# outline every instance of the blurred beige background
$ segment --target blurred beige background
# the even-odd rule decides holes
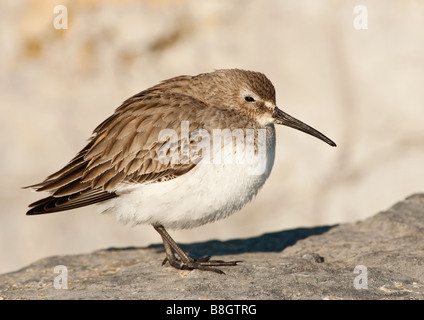
[[[44,256],[88,252],[105,247],[142,246],[161,241],[151,226],[128,227],[119,225],[112,216],[101,215],[92,207],[44,216],[26,217],[27,205],[43,196],[20,187],[38,182],[67,163],[85,144],[93,129],[128,97],[164,79],[183,74],[197,74],[219,68],[242,68],[264,72],[276,86],[278,107],[321,131],[337,142],[338,148],[332,148],[318,140],[289,128],[277,128],[277,155],[273,173],[257,198],[240,212],[225,220],[195,229],[170,232],[180,242],[243,238],[286,229],[332,224],[363,219],[424,188],[424,2],[408,0],[385,1],[277,0],[210,1],[203,0],[97,1],[10,1],[0,1],[0,189],[0,273],[12,271]],[[68,30],[56,30],[53,26],[55,6],[61,4],[68,8]],[[353,26],[355,5],[365,5],[368,11],[368,29],[358,30]]]

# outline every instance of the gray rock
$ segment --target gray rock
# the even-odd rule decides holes
[[[111,248],[87,254],[49,257],[35,262],[15,272],[0,275],[0,298],[5,299],[424,299],[424,194],[415,194],[396,204],[388,210],[377,214],[361,222],[331,226],[298,229],[266,234],[255,238],[225,241],[212,241],[181,246],[193,256],[198,257],[208,254],[224,260],[243,260],[237,267],[223,267],[224,275],[200,271],[179,271],[167,266],[160,266],[165,254],[161,245],[153,245],[146,248]],[[63,280],[65,266],[67,271],[67,289]]]

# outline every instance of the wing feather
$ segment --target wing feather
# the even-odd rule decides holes
[[[179,145],[181,145],[181,121],[189,121],[191,131],[202,126],[201,122],[193,118],[193,114],[205,111],[209,108],[199,101],[179,93],[159,93],[154,87],[130,98],[115,110],[114,114],[104,121],[94,130],[93,135],[88,144],[65,166],[60,170],[46,178],[43,182],[30,186],[37,191],[49,191],[52,195],[33,203],[27,214],[37,214],[61,211],[80,207],[107,200],[119,195],[119,188],[121,184],[149,183],[160,182],[176,178],[190,171],[196,165],[192,163],[162,163],[158,157],[159,151],[166,141],[158,141],[160,130],[166,128],[175,130],[179,138]]]

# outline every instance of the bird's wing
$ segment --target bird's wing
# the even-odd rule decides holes
[[[196,164],[181,158],[181,144],[190,144],[182,133],[181,121],[188,121],[190,131],[201,127],[204,120],[210,115],[207,106],[198,100],[179,94],[158,92],[158,89],[143,92],[128,99],[107,119],[94,130],[93,135],[86,147],[79,152],[65,167],[48,177],[41,183],[29,186],[37,191],[46,191],[51,192],[50,196],[30,204],[30,209],[26,214],[37,214],[61,211],[89,205],[118,196],[117,187],[123,184],[144,184],[164,181],[176,178],[190,171]],[[169,155],[172,151],[176,152],[178,158],[167,162],[158,155],[166,156],[170,159]],[[174,132],[177,139],[165,138]],[[203,114],[203,117],[193,117],[193,114]],[[160,140],[160,133],[164,134]],[[163,133],[162,129],[168,129]]]

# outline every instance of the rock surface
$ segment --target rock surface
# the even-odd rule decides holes
[[[87,254],[49,257],[35,262],[15,272],[0,275],[0,299],[424,299],[424,194],[415,194],[396,204],[388,210],[377,214],[363,221],[350,224],[283,231],[248,239],[199,243],[181,246],[195,257],[209,254],[224,260],[243,260],[237,267],[224,267],[225,275],[199,271],[179,271],[167,266],[160,266],[164,256],[162,245],[155,245],[145,248],[111,248]],[[64,282],[64,266],[67,271],[67,289],[63,288]]]

